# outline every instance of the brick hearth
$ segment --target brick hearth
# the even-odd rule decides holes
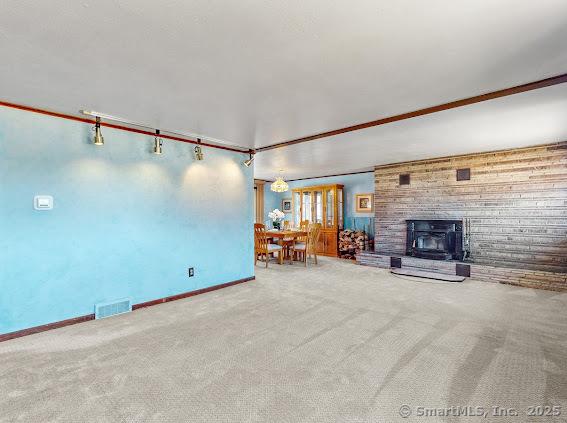
[[[470,277],[476,280],[514,285],[535,288],[557,291],[567,291],[567,274],[563,273],[524,269],[517,269],[470,263],[465,263],[470,266]],[[406,268],[420,270],[425,270],[443,274],[456,275],[456,267],[459,262],[453,261],[431,260],[385,253],[379,253],[368,251],[362,251],[356,255],[357,263],[363,265],[388,269],[391,268],[391,257],[399,258],[401,261],[401,267]]]

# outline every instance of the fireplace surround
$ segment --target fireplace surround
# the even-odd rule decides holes
[[[463,224],[462,220],[413,220],[406,220],[407,227],[406,250],[406,255],[423,258],[439,260],[463,260]]]
[[[567,291],[567,223],[565,206],[567,179],[564,162],[567,157],[567,141],[556,143],[508,150],[421,160],[376,166],[374,175],[375,183],[375,251],[357,253],[357,261],[361,264],[390,269],[392,257],[399,258],[401,268],[414,268],[444,273],[455,274],[460,263],[470,266],[470,274],[473,279],[563,292]],[[468,254],[461,260],[433,260],[407,255],[407,219],[463,220],[463,241]],[[455,177],[458,169],[470,169],[470,180]],[[411,185],[400,185],[399,175],[411,174]],[[465,220],[471,223],[469,229],[464,225]],[[464,241],[471,236],[468,246]]]

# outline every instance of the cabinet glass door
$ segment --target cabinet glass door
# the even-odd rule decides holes
[[[342,230],[344,226],[343,209],[343,189],[338,187],[337,192],[337,204],[338,230]]]
[[[301,193],[299,192],[293,192],[293,223],[295,227],[299,227],[300,226],[301,214]]]
[[[319,190],[317,190],[313,192],[313,222],[316,223],[323,223],[323,192]]]
[[[334,221],[334,189],[326,189],[325,192],[326,199],[325,200],[326,207],[325,214],[326,212],[325,225],[326,228],[333,228],[335,224]]]
[[[311,192],[305,190],[302,194],[302,220],[308,220],[310,223],[312,220],[312,209],[311,196]]]

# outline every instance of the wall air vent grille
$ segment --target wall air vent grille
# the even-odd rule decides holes
[[[456,173],[456,177],[457,181],[461,181],[470,180],[471,178],[470,168],[464,168],[462,169],[457,169]]]
[[[399,177],[399,185],[410,185],[410,174],[400,174]]]
[[[132,311],[132,305],[130,299],[121,299],[110,302],[102,303],[95,304],[95,318],[98,319],[109,317],[115,315],[126,313]]]

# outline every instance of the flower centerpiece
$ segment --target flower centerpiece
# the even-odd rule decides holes
[[[285,215],[283,212],[278,209],[274,209],[274,210],[268,213],[268,217],[272,220],[274,229],[281,229],[281,221],[284,219]]]

